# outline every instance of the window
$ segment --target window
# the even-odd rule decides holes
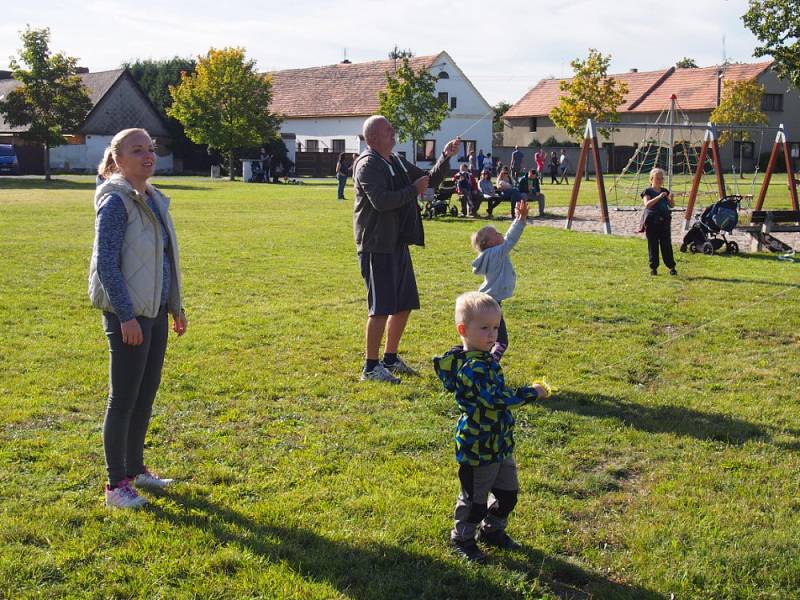
[[[434,162],[436,155],[436,144],[435,140],[422,140],[417,144],[416,153],[416,161],[427,161]]]
[[[783,94],[764,94],[762,100],[762,110],[768,112],[779,112],[783,111]]]
[[[452,109],[456,109],[457,107],[457,98],[455,97],[451,97],[450,100],[450,108]]]
[[[446,106],[448,104],[449,98],[449,94],[446,92],[439,92],[438,94],[438,98],[440,102]]]
[[[449,73],[448,73],[445,71],[441,71],[438,76],[438,79],[448,79],[450,78]]]
[[[332,139],[332,152],[339,154],[340,153],[345,152],[345,139]]]
[[[306,151],[309,152],[319,152],[319,141],[314,139],[308,139],[306,142]]]
[[[734,156],[737,158],[752,159],[754,156],[754,142],[750,141],[734,141]]]
[[[537,118],[535,117],[531,117],[529,121],[529,132],[536,132],[537,130]]]

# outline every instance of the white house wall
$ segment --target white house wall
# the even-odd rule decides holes
[[[484,153],[491,152],[492,140],[492,108],[480,95],[447,55],[443,52],[438,61],[431,67],[430,72],[437,76],[442,71],[446,71],[450,78],[437,80],[436,93],[444,92],[448,93],[448,102],[455,96],[457,105],[445,120],[439,130],[426,139],[436,139],[436,153],[440,155],[445,143],[459,135],[465,140],[476,140],[476,150],[484,149]],[[290,118],[284,121],[281,126],[281,133],[292,133],[296,135],[296,143],[305,151],[309,139],[318,140],[320,152],[327,148],[330,153],[333,139],[344,139],[346,152],[361,152],[364,148],[364,141],[359,139],[366,116],[360,117]],[[395,152],[405,152],[408,159],[413,161],[411,142],[396,145]],[[424,167],[431,163],[419,163]]]
[[[105,149],[109,144],[113,136],[87,135],[85,143],[66,145],[52,148],[50,152],[50,168],[56,170],[95,172],[103,156]],[[156,155],[156,171],[160,173],[171,173],[173,169],[173,155],[171,153],[165,156]]]

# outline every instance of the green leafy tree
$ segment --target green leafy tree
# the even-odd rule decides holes
[[[675,66],[678,68],[682,68],[686,69],[691,68],[699,68],[696,62],[693,58],[688,57],[684,57],[677,62]]]
[[[180,83],[182,72],[191,73],[195,70],[196,62],[189,58],[176,57],[165,60],[137,60],[123,65],[130,73],[160,112],[164,118],[172,141],[170,145],[172,150],[178,155],[185,156],[200,147],[193,144],[186,136],[182,124],[167,114],[172,102],[169,87]]]
[[[726,80],[719,106],[713,110],[710,117],[712,122],[719,125],[751,125],[756,126],[769,124],[768,116],[761,110],[761,103],[765,87],[752,80],[742,80],[738,81]],[[719,139],[720,144],[724,145],[733,140],[741,142],[751,140],[750,132],[746,130],[732,132],[725,131],[723,126]],[[740,151],[739,158],[739,172],[742,177],[741,161],[742,157]]]
[[[411,140],[414,148],[414,158],[416,162],[416,144],[428,134],[437,130],[450,111],[449,107],[437,97],[435,87],[437,78],[424,68],[417,72],[411,67],[408,58],[403,58],[395,74],[386,72],[387,88],[379,93],[379,112],[391,122],[395,129],[397,137],[400,142]]]
[[[257,145],[274,138],[277,134],[281,117],[268,111],[272,96],[271,76],[257,73],[254,61],[245,59],[245,51],[241,48],[227,48],[219,50],[211,48],[205,56],[198,57],[195,73],[182,73],[180,84],[169,87],[173,103],[166,113],[181,122],[189,139],[196,143],[207,144],[209,148],[228,155],[229,179],[234,180],[234,153],[237,148]]]
[[[561,93],[558,104],[552,109],[549,115],[555,125],[562,128],[574,139],[580,139],[583,135],[587,118],[605,121],[618,121],[617,109],[624,99],[628,89],[627,84],[607,75],[611,56],[605,56],[595,49],[590,49],[586,60],[576,59],[570,62],[575,75],[570,79],[561,81],[559,85]],[[610,134],[610,129],[601,129],[600,133],[607,138]]]
[[[504,128],[503,121],[503,115],[511,108],[511,104],[505,101],[501,101],[492,107],[494,111],[492,127],[493,133],[502,133]]]
[[[19,59],[11,58],[10,64],[13,78],[22,84],[0,100],[0,111],[9,125],[16,127],[28,127],[19,137],[44,145],[45,180],[50,180],[49,154],[51,147],[66,144],[65,134],[73,133],[78,130],[92,106],[88,92],[76,72],[78,59],[60,54],[51,54],[49,47],[50,32],[48,28],[34,29],[27,27],[21,36],[23,47],[19,52]]]
[[[742,17],[744,24],[754,34],[761,44],[754,49],[754,56],[771,56],[775,61],[774,70],[778,76],[788,80],[794,88],[800,89],[800,7],[797,0],[749,0],[748,10]]]

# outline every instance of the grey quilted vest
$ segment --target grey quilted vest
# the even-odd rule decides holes
[[[128,219],[122,248],[121,269],[132,302],[135,315],[153,318],[158,315],[163,281],[163,269],[164,251],[162,233],[157,217],[146,203],[146,198],[141,195],[120,175],[115,175],[98,187],[95,194],[95,205],[96,215],[113,194],[119,195],[127,211]],[[147,191],[158,207],[170,240],[172,264],[172,281],[168,295],[167,309],[173,314],[178,314],[182,307],[182,288],[178,247],[173,224],[169,211],[169,199],[148,183]],[[97,270],[98,254],[97,220],[96,219],[95,237],[90,267],[88,293],[93,306],[105,311],[113,312],[113,306],[99,278]]]

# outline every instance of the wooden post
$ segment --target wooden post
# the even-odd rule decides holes
[[[588,119],[586,127],[585,134],[580,153],[572,191],[571,198],[566,220],[565,229],[570,230],[571,228],[580,188],[583,175],[586,165],[589,146],[592,141],[591,133],[594,127],[591,119]]]
[[[794,175],[791,157],[791,153],[789,144],[786,138],[785,131],[783,131],[783,145],[785,161],[788,179],[788,184],[790,192],[790,196],[792,205],[792,210],[796,211],[800,210],[798,207],[798,202],[797,187]]]
[[[599,195],[601,218],[603,225],[604,234],[611,234],[611,228],[606,193],[602,170],[602,166],[599,151],[599,145],[597,136],[597,132],[593,128],[592,135],[592,152],[596,173],[597,187]]]
[[[711,131],[707,129],[704,139],[692,183],[685,213],[684,231],[688,231],[690,227],[690,223],[695,204],[700,182],[704,173],[704,168],[710,141]]]
[[[712,163],[713,161],[715,171],[719,197],[721,198],[727,195],[724,181],[724,177],[720,157],[719,145],[716,133],[716,129],[711,124],[712,132],[711,146],[712,154]]]
[[[768,188],[775,165],[779,146],[782,145],[785,140],[785,135],[781,125],[776,137],[771,153],[766,172],[765,172],[758,198],[754,210],[758,211],[762,210]],[[790,179],[793,179],[792,175],[790,173]],[[796,189],[794,198],[796,199]]]

